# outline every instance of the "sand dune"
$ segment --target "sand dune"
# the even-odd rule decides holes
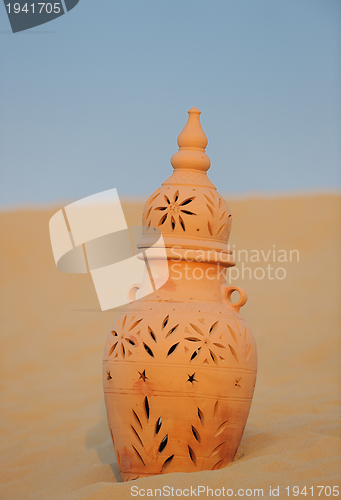
[[[340,405],[341,366],[340,361],[340,304],[341,197],[336,195],[316,195],[275,198],[251,198],[228,201],[234,217],[230,243],[235,250],[260,251],[266,256],[272,251],[267,261],[251,262],[240,261],[237,267],[241,274],[243,264],[251,269],[232,282],[246,288],[250,299],[242,311],[255,335],[258,347],[259,371],[252,409],[235,461],[224,469],[190,474],[180,473],[141,479],[130,483],[121,483],[107,424],[102,390],[101,371],[103,348],[108,330],[119,310],[101,312],[90,275],[65,274],[56,269],[49,240],[48,221],[58,208],[4,212],[0,215],[2,236],[1,251],[1,475],[0,498],[8,500],[95,500],[132,498],[131,487],[155,490],[167,486],[179,489],[205,487],[237,491],[249,489],[263,489],[263,498],[270,498],[269,489],[279,487],[279,498],[288,498],[286,487],[298,487],[302,490],[306,485],[308,495],[298,498],[328,498],[329,489],[323,489],[318,497],[318,486],[341,486]],[[284,268],[287,276],[283,279],[256,279],[254,269],[270,265],[273,269]],[[140,224],[142,204],[129,202],[123,206],[129,224]],[[290,262],[277,262],[278,250],[298,250]],[[273,263],[272,254],[275,249],[277,257]],[[207,491],[201,498],[211,497]]]

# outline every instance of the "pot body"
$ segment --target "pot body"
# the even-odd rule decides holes
[[[224,274],[212,264],[185,263],[190,270],[185,276],[184,263],[178,263],[176,269],[170,265],[168,281],[161,289],[128,305],[118,317],[108,336],[104,353],[103,374],[104,391],[109,425],[119,467],[123,481],[156,474],[219,469],[233,460],[240,442],[250,409],[256,379],[257,361],[256,344],[249,326],[239,313],[239,309],[247,300],[246,292],[241,288],[225,286]],[[241,294],[238,304],[232,304],[230,297],[235,289]],[[193,278],[193,270],[202,269],[200,280]]]

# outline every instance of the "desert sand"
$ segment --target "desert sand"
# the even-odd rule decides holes
[[[258,375],[254,399],[246,428],[234,462],[219,471],[167,474],[126,483],[121,482],[107,423],[102,389],[101,370],[103,350],[107,333],[119,310],[101,312],[90,274],[64,274],[55,267],[49,237],[48,220],[61,207],[1,212],[1,475],[0,498],[8,500],[108,500],[133,498],[131,487],[147,495],[164,486],[187,493],[186,488],[210,487],[225,496],[228,488],[233,495],[256,498],[253,489],[263,489],[263,498],[270,498],[270,489],[279,488],[279,498],[293,498],[292,487],[306,488],[307,495],[301,494],[297,498],[326,498],[335,494],[335,485],[341,487],[340,404],[341,397],[340,328],[340,304],[341,196],[333,194],[227,198],[234,218],[230,242],[232,248],[261,251],[267,256],[269,250],[286,250],[289,261],[290,250],[299,250],[292,254],[292,262],[278,262],[278,252],[273,263],[272,251],[267,261],[249,262],[239,262],[237,267],[241,273],[243,263],[252,269],[231,283],[245,287],[250,297],[242,312],[256,338],[258,350]],[[128,224],[140,224],[143,203],[130,201],[123,204]],[[271,264],[273,278],[256,279],[253,272],[258,267],[265,268]],[[204,491],[199,498],[212,498],[210,491]]]

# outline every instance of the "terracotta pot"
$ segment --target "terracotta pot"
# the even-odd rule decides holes
[[[225,269],[234,264],[227,244],[232,218],[228,206],[205,174],[211,163],[205,152],[207,139],[200,125],[200,111],[194,108],[189,111],[188,122],[178,138],[179,150],[172,158],[173,173],[147,201],[143,216],[143,237],[139,245],[142,251],[151,245],[153,228],[161,229],[167,253],[169,278],[163,286],[149,295],[132,302],[119,316],[109,333],[105,350],[103,369],[104,391],[109,425],[120,471],[124,481],[152,475],[180,471],[190,472],[219,469],[233,460],[240,442],[249,412],[256,380],[257,358],[255,341],[248,325],[238,312],[247,299],[247,293],[240,287],[226,287]],[[144,291],[150,284],[148,273],[136,297],[144,295]],[[231,297],[233,291],[239,292],[239,302],[231,303]],[[133,285],[130,297],[132,301],[139,286]],[[157,252],[150,259],[158,259]],[[160,267],[159,275],[165,271]]]

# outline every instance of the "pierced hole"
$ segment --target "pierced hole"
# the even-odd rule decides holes
[[[147,418],[148,420],[149,418],[150,411],[149,402],[147,396],[146,396],[144,400],[144,405]]]
[[[194,451],[189,445],[188,448],[189,454],[191,459],[194,464],[195,466],[196,464],[196,455]]]
[[[204,336],[204,334],[199,327],[191,323],[190,324],[190,325],[195,331],[203,336]]]
[[[215,432],[215,437],[216,437],[222,433],[226,428],[228,425],[228,421],[226,421],[222,423],[217,429],[216,434]]]
[[[128,331],[128,332],[130,331],[138,325],[142,320],[143,319],[140,319],[138,320],[131,325]]]
[[[198,417],[202,425],[204,426],[204,415],[202,411],[201,412],[200,408],[197,408],[198,412]]]
[[[174,195],[174,202],[176,202],[178,200],[179,196],[179,192],[178,189]]]
[[[201,349],[201,347],[199,348],[195,351],[193,353],[190,359],[190,361],[193,361],[198,355]]]
[[[131,345],[136,346],[135,342],[131,339],[127,338],[126,339]]]
[[[219,469],[223,461],[221,460],[217,462],[212,468],[212,470],[216,470]]]
[[[168,435],[166,435],[162,440],[160,444],[159,449],[158,448],[159,453],[163,453],[162,452],[165,448],[167,446],[168,440]]]
[[[167,209],[167,207],[156,207],[155,210],[163,211]]]
[[[166,213],[160,220],[158,224],[159,226],[162,225],[163,225],[167,218],[168,214]]]
[[[181,203],[180,202],[180,206],[184,206],[187,205],[192,202],[195,198],[196,197],[192,197],[190,198],[189,198],[185,200]]]
[[[196,215],[196,214],[190,211],[186,210],[182,210],[180,211],[188,215]]]
[[[162,472],[169,466],[172,461],[174,457],[174,454],[172,455],[166,459],[161,468],[161,472]]]
[[[232,217],[232,214],[229,214],[228,217]]]
[[[164,197],[167,203],[170,204],[171,203],[169,199],[165,194]]]
[[[218,364],[217,361],[215,354],[214,355],[213,351],[209,350],[210,354],[211,357],[213,361],[217,364]]]
[[[225,346],[219,343],[213,343],[214,345],[220,348],[225,348]]]
[[[142,446],[143,447],[144,447],[143,443],[140,437],[134,427],[131,425],[131,427],[135,435],[139,441]]]
[[[114,331],[111,331],[111,332],[113,336],[117,336],[118,335],[116,331],[112,330]]]
[[[132,444],[132,446],[136,453],[139,458],[144,466],[145,468],[146,466],[144,462],[143,459],[140,454],[134,446]]]
[[[216,448],[215,447],[211,454],[209,458],[210,458],[218,454],[223,446],[224,444],[224,442],[220,443]]]
[[[115,349],[118,343],[117,341],[111,348],[108,354],[108,356],[111,356]]]
[[[160,416],[156,423],[155,429],[155,433],[158,434],[161,428],[162,422],[162,416]]]
[[[218,321],[217,321],[210,327],[209,334],[210,336],[214,331],[218,325]]]
[[[201,437],[197,429],[194,426],[190,426],[192,427],[192,432],[196,440],[200,443],[201,443]]]
[[[167,334],[165,338],[166,338],[172,334],[173,334],[176,329],[178,328],[179,324],[175,326],[167,333]]]
[[[113,379],[112,378],[112,377],[109,370],[108,372],[107,370],[107,380]]]
[[[156,338],[154,333],[150,327],[148,327],[148,331],[150,335],[155,342],[157,342]]]
[[[168,351],[167,356],[167,357],[171,355],[175,350],[179,344],[179,342],[177,343],[172,345]]]
[[[236,361],[239,363],[236,351],[234,349],[230,344],[228,344],[231,352]]]
[[[163,321],[162,325],[162,329],[164,329],[166,326],[169,320],[169,314]]]
[[[181,226],[183,230],[184,232],[185,230],[185,224],[181,216],[179,214],[179,221]]]
[[[121,350],[123,358],[125,357],[125,348],[122,342],[121,346]]]
[[[144,348],[148,354],[152,357],[154,357],[154,355],[152,351],[148,345],[144,343],[143,344]]]
[[[138,424],[140,425],[141,429],[143,429],[141,422],[138,416],[134,410],[132,410],[135,418]]]
[[[171,222],[172,230],[176,229],[175,228],[175,220],[173,216],[171,218]]]
[[[192,342],[200,342],[201,340],[195,337],[188,337],[184,339]]]

